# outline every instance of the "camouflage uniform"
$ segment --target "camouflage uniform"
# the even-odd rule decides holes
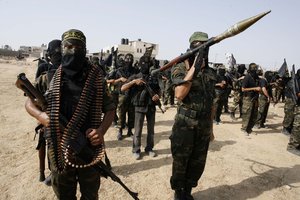
[[[293,126],[294,116],[294,112],[296,104],[294,102],[292,98],[292,94],[290,86],[291,83],[292,85],[292,79],[289,83],[288,81],[287,87],[285,87],[285,96],[286,96],[285,100],[284,111],[283,128],[284,129],[288,131],[290,133]]]
[[[165,81],[164,94],[164,99],[163,104],[166,105],[169,103],[170,105],[174,105],[174,91],[172,85],[171,76],[171,72],[169,69],[165,71],[167,73],[165,73],[167,80]]]
[[[268,97],[264,95],[265,94],[261,91],[259,95],[258,104],[258,110],[257,125],[259,128],[263,128],[266,121],[268,111],[270,103]],[[270,87],[267,81],[264,77],[261,77],[260,84],[260,86],[261,88],[265,87],[269,95]]]
[[[170,137],[171,143],[171,150],[173,158],[172,176],[170,180],[172,189],[176,191],[182,188],[189,188],[196,187],[199,180],[204,170],[210,138],[212,131],[212,114],[213,100],[215,96],[214,88],[216,81],[216,74],[214,70],[206,67],[203,72],[199,72],[198,75],[194,75],[191,88],[189,93],[182,101],[178,102],[178,106],[177,113],[175,117],[175,122],[172,129],[172,133]],[[180,63],[172,68],[171,78],[175,86],[181,84],[187,72],[184,63]]]
[[[221,116],[223,107],[225,107],[226,102],[228,98],[228,92],[227,88],[228,84],[228,80],[226,76],[225,75],[225,68],[223,69],[218,68],[217,83],[225,83],[224,89],[219,86],[215,86],[216,98],[215,96],[214,103],[214,107],[216,108],[215,115],[215,121],[218,125],[221,120],[220,117]],[[222,69],[223,73],[220,72]]]
[[[118,83],[117,87],[118,87],[119,94],[118,101],[118,105],[117,110],[119,119],[118,122],[118,128],[120,129],[124,129],[126,125],[126,112],[128,116],[128,129],[130,129],[134,128],[134,107],[132,101],[133,93],[132,95],[132,90],[121,92],[120,88],[123,83]],[[115,79],[117,79],[123,77],[127,79],[138,72],[135,68],[131,67],[130,70],[127,68],[122,67],[117,70],[117,71]]]
[[[289,142],[288,146],[291,148],[295,148],[299,150],[300,150],[300,109],[299,105],[295,107],[294,115],[294,119],[293,126]]]
[[[116,106],[117,105],[119,104],[119,91],[117,87],[118,86],[112,85],[114,84],[110,84],[109,83],[108,88],[112,96],[112,100]],[[117,71],[117,69],[113,69],[112,71],[108,73],[106,78],[107,80],[114,79],[115,79]],[[117,125],[119,117],[118,116],[117,112],[116,111],[114,118],[114,122],[113,120],[114,125]]]
[[[292,127],[294,119],[294,116],[295,104],[292,99],[293,98],[287,97],[285,99],[284,112],[283,127],[290,131]]]
[[[242,131],[246,131],[248,134],[251,133],[257,119],[258,111],[258,93],[254,91],[250,91],[248,92],[244,92],[243,95],[242,117]],[[257,87],[259,86],[258,79],[257,77],[257,79],[253,77],[249,74],[247,74],[244,79],[243,82],[243,86],[241,87],[246,88]]]
[[[291,133],[290,139],[288,145],[288,150],[292,150],[294,149],[298,150],[298,154],[300,155],[300,98],[298,97],[298,100],[296,106],[295,104],[294,112],[294,116],[293,127]],[[296,94],[299,95],[300,91],[300,88],[296,88]],[[300,77],[298,77],[298,86],[300,86]]]
[[[237,79],[237,80],[233,82],[233,106],[231,110],[231,114],[232,118],[234,118],[236,109],[239,108],[240,114],[240,116],[242,116],[243,94],[242,89],[241,91],[242,83],[242,82],[245,76],[243,74],[242,76]]]

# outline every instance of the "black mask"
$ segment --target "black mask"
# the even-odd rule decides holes
[[[139,63],[140,67],[140,69],[141,73],[146,75],[149,74],[150,63],[150,59],[146,56],[142,56],[140,59]]]
[[[144,74],[149,74],[149,68],[147,64],[146,64],[140,67],[140,69],[141,73]]]
[[[298,69],[296,73],[296,76],[299,80],[300,78],[300,69]]]
[[[239,74],[244,74],[246,68],[245,65],[241,64],[243,65],[239,65],[237,71]]]
[[[218,73],[220,76],[225,76],[225,71],[226,73],[225,69],[220,69],[219,68]]]
[[[62,56],[61,52],[57,52],[55,53],[50,56],[51,63],[55,66],[59,66],[60,65],[62,60]]]
[[[87,62],[85,57],[86,53],[86,52],[85,48],[75,48],[67,49],[69,48],[65,48],[63,49],[62,62],[62,68],[65,74],[70,77],[75,77],[76,75],[80,76],[83,70],[85,63]]]
[[[249,73],[254,79],[258,78],[257,70],[250,70]]]

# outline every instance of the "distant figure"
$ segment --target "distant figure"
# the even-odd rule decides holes
[[[228,65],[225,67],[228,67],[230,71],[236,64],[236,60],[233,55],[232,53],[227,53],[225,54],[227,62],[226,64]]]
[[[300,156],[300,69],[298,69],[295,77],[298,87],[295,87],[296,96],[297,98],[297,102],[295,107],[294,116],[293,127],[291,131],[291,134],[289,142],[287,148],[288,151],[295,154]]]
[[[141,143],[142,131],[145,118],[146,116],[147,124],[147,134],[146,145],[144,149],[145,153],[152,157],[156,157],[156,152],[153,150],[154,146],[154,128],[155,122],[156,104],[155,102],[159,100],[160,89],[157,78],[150,75],[150,71],[151,63],[150,56],[145,56],[145,55],[140,58],[139,67],[140,65],[140,73],[133,75],[129,77],[126,83],[121,87],[121,91],[133,90],[133,104],[135,107],[135,116],[133,142],[133,147],[132,149],[133,157],[137,160],[141,159]],[[149,90],[146,88],[149,87],[155,94],[151,97]]]
[[[259,128],[265,128],[265,124],[271,100],[271,90],[270,85],[267,80],[263,75],[263,71],[260,67],[257,72],[257,73],[259,77],[259,84],[261,88],[261,92],[259,93],[258,106],[258,114],[256,123],[256,127]]]
[[[53,40],[49,42],[46,54],[47,54],[49,62],[46,61],[46,60],[39,65],[36,74],[36,83],[43,82],[44,82],[44,84],[39,86],[39,89],[44,95],[49,88],[49,86],[50,82],[56,70],[59,66],[61,63],[62,56],[61,53],[61,40]],[[45,168],[46,146],[46,142],[44,133],[46,128],[42,127],[40,129],[36,129],[36,131],[39,135],[39,139],[38,144],[36,148],[39,152],[40,174],[39,181],[43,181],[47,185],[51,185],[51,173],[46,179],[45,176],[45,172],[44,174]],[[49,164],[49,169],[51,170],[50,166]]]
[[[248,73],[243,80],[242,87],[243,96],[242,119],[242,127],[241,129],[245,136],[249,136],[249,134],[253,131],[252,129],[254,126],[257,119],[258,109],[258,102],[259,92],[261,91],[261,87],[259,85],[259,78],[257,74],[258,67],[255,63],[251,63],[250,65],[249,63]]]

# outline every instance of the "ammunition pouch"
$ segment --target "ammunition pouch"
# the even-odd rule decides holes
[[[178,114],[184,115],[186,117],[190,118],[195,119],[210,117],[210,112],[203,112],[195,110],[181,106],[179,106],[177,110]]]

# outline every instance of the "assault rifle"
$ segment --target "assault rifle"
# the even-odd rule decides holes
[[[44,111],[47,107],[47,102],[45,98],[31,83],[27,78],[25,74],[26,73],[22,73],[17,76],[17,80],[15,84],[18,88],[25,92],[25,93],[37,107]],[[102,176],[106,178],[109,177],[114,181],[119,183],[133,198],[133,199],[138,200],[138,193],[136,193],[132,191],[122,182],[120,178],[113,173],[110,169],[110,168],[112,168],[101,161],[100,162],[93,166],[96,170],[100,172]],[[65,120],[63,116],[60,113],[60,119],[62,119],[64,124],[66,124],[67,120]],[[91,152],[87,152],[90,154],[84,156],[88,156],[90,157],[92,155]],[[84,157],[80,158],[84,161],[85,161]],[[61,123],[59,124],[64,127],[66,127]],[[89,148],[83,148],[86,150]]]
[[[152,98],[155,94],[155,93],[147,82],[145,82],[145,85],[144,83],[146,90],[147,90],[151,97]],[[166,112],[164,111],[166,110],[162,109],[162,105],[160,100],[159,99],[156,101],[154,101],[157,106],[158,106],[162,113]]]

